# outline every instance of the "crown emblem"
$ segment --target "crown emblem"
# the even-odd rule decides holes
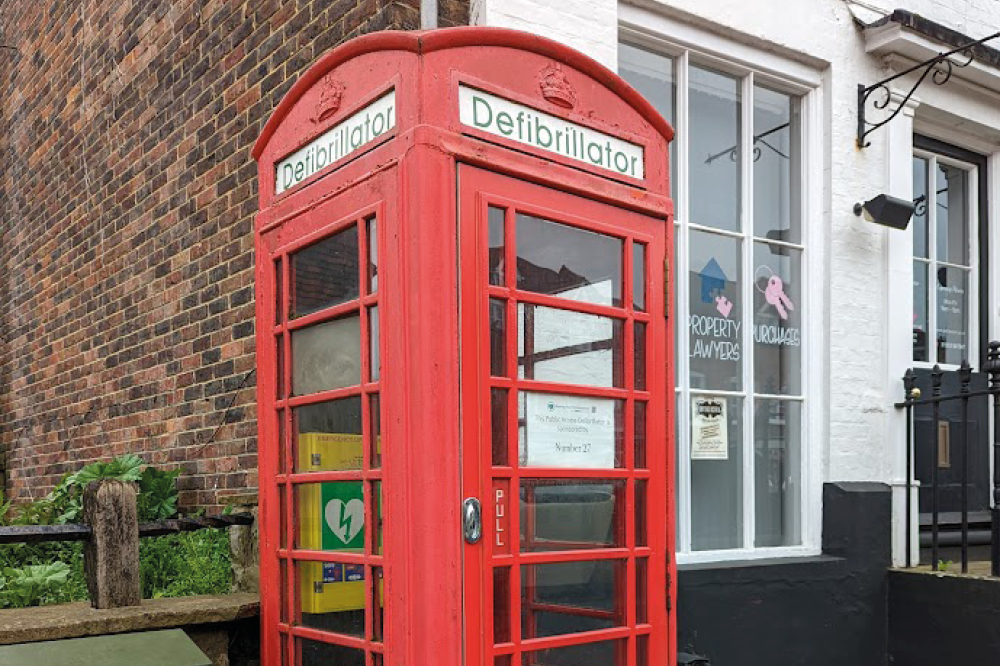
[[[322,87],[319,100],[316,104],[313,122],[318,123],[322,122],[333,116],[340,107],[345,88],[344,84],[334,79],[329,75],[322,80]]]
[[[539,86],[543,98],[556,105],[566,109],[571,109],[577,104],[577,94],[559,65],[555,64],[546,67],[539,73]]]

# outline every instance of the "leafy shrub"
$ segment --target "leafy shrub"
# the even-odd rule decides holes
[[[130,454],[105,462],[92,463],[65,477],[45,498],[12,508],[10,501],[0,503],[0,525],[62,524],[76,522],[82,518],[82,493],[87,484],[102,479],[115,479],[138,484],[138,512],[140,521],[162,520],[177,516],[177,493],[175,481],[181,470],[165,471],[146,465],[140,457]],[[144,598],[171,597],[228,592],[233,581],[228,545],[228,534],[225,530],[205,529],[181,534],[140,539],[140,570]],[[79,542],[47,542],[34,544],[23,543],[0,546],[0,607],[14,607],[85,600],[88,596],[83,568],[83,544]]]

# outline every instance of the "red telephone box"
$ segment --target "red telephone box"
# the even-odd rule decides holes
[[[259,164],[260,208],[256,226],[263,659],[266,666],[659,666],[673,663],[673,356],[668,334],[672,203],[668,200],[667,145],[673,131],[643,98],[613,73],[572,49],[532,35],[489,28],[460,28],[420,33],[381,33],[353,40],[324,56],[286,94],[253,149]]]

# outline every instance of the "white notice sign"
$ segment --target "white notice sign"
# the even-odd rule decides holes
[[[691,458],[698,460],[728,460],[728,423],[726,413],[726,402],[724,398],[694,398],[692,405],[692,435]]]
[[[540,467],[577,468],[615,468],[615,401],[611,399],[525,392],[526,407],[525,436],[523,442],[524,449],[520,452],[522,465]]]

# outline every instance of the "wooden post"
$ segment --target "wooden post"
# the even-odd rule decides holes
[[[113,480],[103,480],[90,483],[83,492],[83,510],[84,522],[92,528],[92,535],[84,547],[84,567],[92,607],[101,609],[141,605],[141,590],[139,560],[139,536],[137,516],[137,491],[134,484]]]

